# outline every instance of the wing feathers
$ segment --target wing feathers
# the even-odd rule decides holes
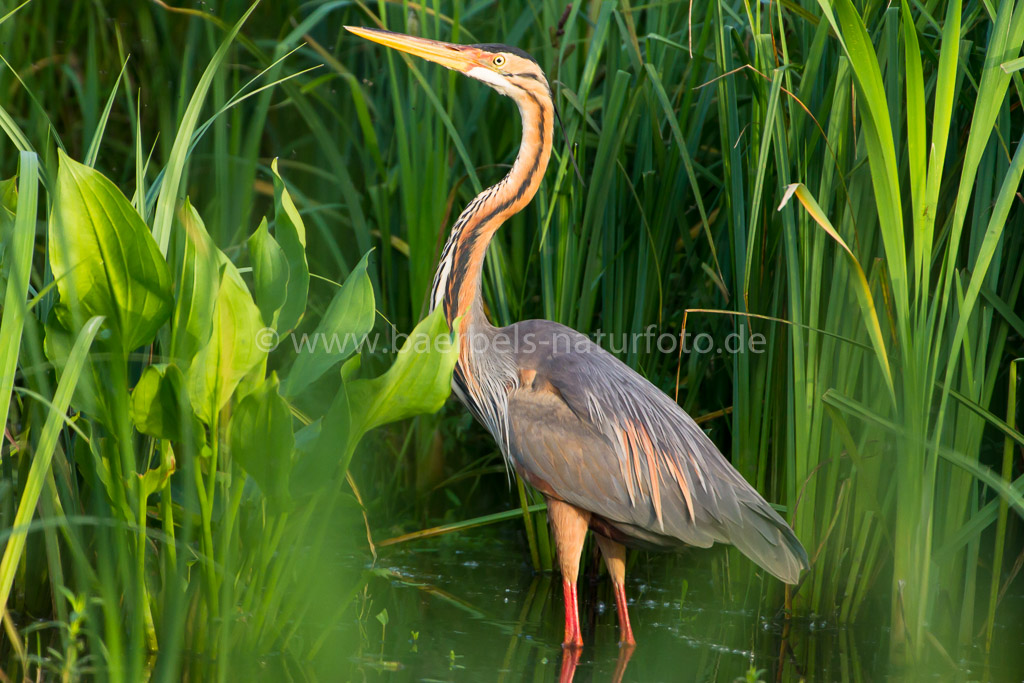
[[[661,391],[606,351],[571,329],[545,321],[525,321],[516,335],[534,334],[534,351],[516,357],[521,373],[531,372],[532,383],[512,389],[508,396],[510,438],[508,456],[529,481],[541,480],[556,497],[596,514],[628,537],[645,544],[663,546],[681,543],[704,547],[716,542],[731,543],[776,577],[793,584],[807,564],[806,553],[787,524],[727,461],[693,420]],[[556,335],[569,335],[569,344]]]

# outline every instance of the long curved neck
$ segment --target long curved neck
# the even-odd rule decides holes
[[[549,161],[552,144],[554,111],[550,91],[546,82],[538,80],[535,87],[516,91],[513,96],[519,108],[523,127],[520,149],[510,172],[499,182],[474,198],[458,218],[444,247],[434,281],[431,297],[431,311],[442,304],[450,326],[457,317],[480,318],[471,322],[484,322],[483,313],[476,314],[481,294],[482,268],[487,248],[494,234],[506,220],[526,206],[536,193]],[[463,328],[471,321],[464,319]]]

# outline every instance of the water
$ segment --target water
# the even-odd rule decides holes
[[[694,550],[681,556],[647,555],[627,573],[630,614],[638,646],[631,654],[617,647],[618,631],[612,588],[606,577],[583,576],[579,587],[585,648],[575,669],[562,658],[563,613],[560,576],[532,572],[520,540],[481,532],[384,550],[376,565],[376,575],[362,599],[363,646],[353,662],[355,681],[548,681],[571,678],[575,681],[722,681],[745,680],[783,681],[970,680],[1021,681],[1024,673],[1021,655],[1024,639],[1019,619],[1003,617],[996,654],[987,678],[979,652],[955,663],[932,652],[926,662],[894,672],[888,665],[888,633],[876,623],[843,629],[822,618],[793,620],[788,626],[780,615],[743,607],[743,596],[725,596],[720,577],[725,553]],[[1024,598],[1018,595],[1003,613],[1020,616]],[[374,618],[386,610],[387,626]],[[757,605],[755,595],[744,602]]]

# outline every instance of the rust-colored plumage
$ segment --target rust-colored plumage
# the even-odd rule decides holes
[[[575,591],[580,555],[587,530],[594,530],[614,585],[622,643],[634,644],[626,607],[624,545],[657,548],[731,543],[775,577],[793,585],[808,566],[807,554],[788,525],[738,473],[691,418],[667,396],[625,364],[580,333],[551,321],[533,320],[495,329],[484,315],[480,294],[482,267],[488,243],[502,223],[525,206],[537,191],[551,154],[554,108],[545,73],[527,53],[502,45],[456,45],[377,30],[349,28],[362,37],[435,62],[483,82],[517,102],[523,125],[523,141],[509,175],[474,199],[456,221],[439,262],[431,299],[432,308],[442,306],[450,323],[461,316],[460,355],[453,379],[453,391],[495,438],[507,460],[521,477],[545,495],[563,577],[566,615],[564,647],[582,647]]]

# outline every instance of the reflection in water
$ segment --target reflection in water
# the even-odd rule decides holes
[[[523,636],[526,625],[537,622],[543,614],[550,613],[548,602],[551,597],[552,575],[535,575],[529,586],[514,630],[509,639],[502,665],[497,676],[499,683],[511,680],[518,680],[522,670],[516,666],[518,662],[516,657],[520,644],[527,641]],[[583,652],[579,649],[562,649],[559,676],[559,683],[569,683],[573,680]],[[632,646],[620,647],[615,670],[612,679],[613,683],[620,683],[623,679],[628,663],[636,647]],[[524,658],[527,662],[531,658],[528,652]]]
[[[563,649],[562,661],[559,679],[559,683],[573,683],[575,675],[582,653],[582,649]],[[619,683],[623,681],[628,664],[637,646],[630,644],[622,644],[620,648],[615,670],[611,679],[612,683]]]
[[[713,552],[645,556],[629,572],[630,610],[638,646],[619,648],[613,588],[605,575],[598,575],[598,562],[588,555],[580,583],[584,650],[562,651],[562,593],[551,588],[561,582],[557,575],[534,574],[523,555],[522,546],[516,540],[477,536],[477,541],[464,536],[394,550],[381,558],[376,575],[363,595],[360,652],[347,679],[364,681],[566,681],[602,683],[624,681],[848,681],[903,680],[889,673],[887,633],[875,624],[841,629],[821,619],[797,619],[788,624],[779,614],[758,612],[760,583],[730,599],[722,578],[727,555]],[[958,661],[956,671],[937,656],[928,675],[918,665],[913,676],[937,681],[982,679],[982,667],[973,661]],[[991,680],[1019,680],[1022,635],[1016,626],[1016,647],[1007,649]],[[386,629],[373,617],[387,610]]]

